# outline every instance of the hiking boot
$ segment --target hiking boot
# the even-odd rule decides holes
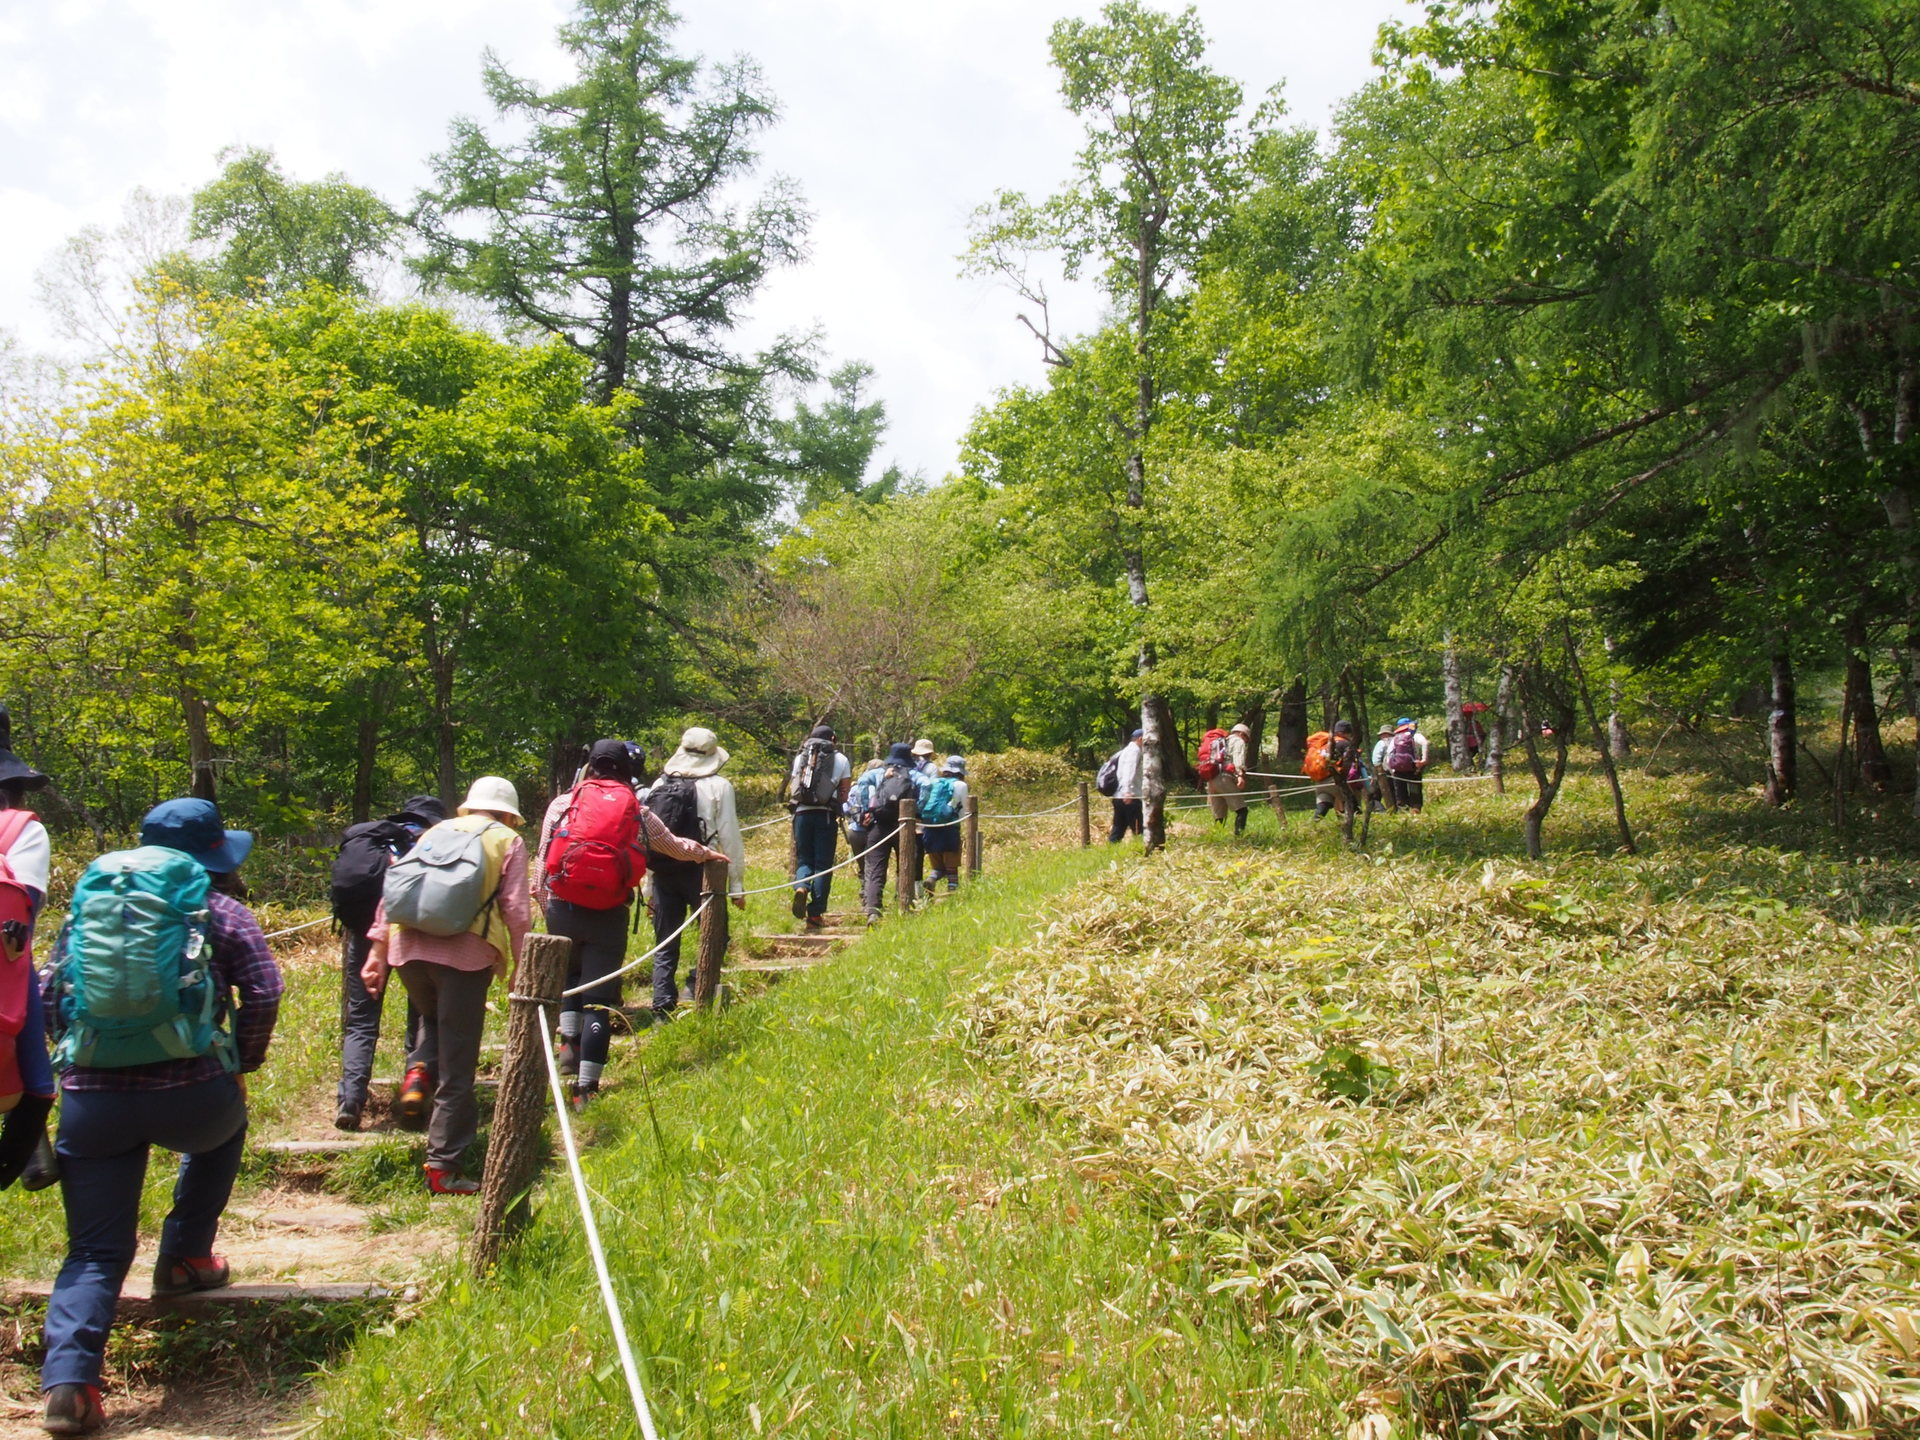
[[[179,1296],[223,1288],[230,1284],[231,1277],[228,1262],[216,1256],[198,1257],[180,1257],[163,1254],[157,1255],[151,1293],[156,1298]]]
[[[93,1433],[103,1428],[106,1420],[99,1387],[77,1384],[59,1384],[48,1389],[42,1428],[52,1435],[80,1435]]]
[[[433,1195],[471,1196],[477,1194],[481,1187],[480,1182],[464,1176],[458,1169],[427,1164],[423,1166],[429,1193]]]
[[[666,1007],[652,1007],[651,1012],[651,1024],[657,1026],[663,1026],[675,1020],[675,1007],[668,1006]]]
[[[808,916],[805,921],[805,929],[809,932],[819,932],[825,930],[826,926],[823,918],[818,916]]]
[[[341,1131],[354,1132],[360,1130],[362,1123],[362,1105],[344,1102],[339,1105],[333,1122],[336,1129]]]
[[[570,1038],[562,1037],[557,1050],[556,1067],[559,1074],[565,1077],[577,1075],[580,1064],[580,1054],[578,1044]]]
[[[418,1131],[425,1128],[431,1105],[433,1082],[429,1068],[423,1065],[413,1065],[406,1071],[394,1109],[395,1120],[404,1129]]]
[[[866,912],[866,925],[871,926],[879,924],[882,918],[882,912],[878,910],[870,910]]]
[[[794,919],[805,919],[807,912],[807,908],[811,898],[810,888],[806,886],[797,886],[793,888],[790,904],[790,913]]]
[[[570,1091],[568,1097],[569,1108],[576,1115],[583,1114],[591,1103],[598,1097],[598,1085],[575,1085]]]

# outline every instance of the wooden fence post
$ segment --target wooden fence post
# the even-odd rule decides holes
[[[977,798],[969,794],[965,812],[964,842],[968,879],[974,879],[979,875],[981,867],[981,849],[978,819]]]
[[[537,934],[527,937],[525,954],[511,981],[506,1049],[485,1161],[479,1213],[472,1240],[471,1261],[475,1274],[484,1278],[497,1264],[503,1247],[528,1216],[527,1195],[538,1170],[543,1119],[548,1109],[549,1081],[536,1004],[558,1005],[573,944],[568,937]]]
[[[694,983],[694,1004],[701,1009],[710,1008],[717,998],[722,966],[729,939],[729,863],[724,860],[706,862],[703,867],[703,910],[700,917],[698,954]]]
[[[1091,848],[1092,838],[1090,802],[1090,786],[1085,780],[1078,783],[1078,814],[1081,848]]]
[[[1266,787],[1267,795],[1270,806],[1276,816],[1278,825],[1284,826],[1287,821],[1287,811],[1277,783],[1269,779]]]
[[[898,872],[896,879],[899,910],[904,913],[912,907],[914,901],[918,846],[917,818],[917,804],[913,798],[903,798],[899,803],[899,827],[897,852]]]

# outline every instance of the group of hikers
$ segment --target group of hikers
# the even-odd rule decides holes
[[[11,750],[10,717],[0,706],[0,1185],[61,1186],[68,1248],[47,1307],[43,1427],[52,1434],[90,1434],[106,1424],[99,1382],[114,1310],[137,1249],[140,1199],[151,1146],[182,1157],[152,1279],[156,1297],[225,1287],[231,1271],[213,1245],[241,1163],[248,1123],[247,1077],[263,1065],[277,1019],[284,980],[239,876],[254,837],[226,826],[213,800],[170,799],[145,814],[136,848],[103,854],[86,867],[44,965],[35,970],[34,939],[51,874],[51,838],[24,798],[50,781]],[[669,1022],[680,1002],[681,935],[707,897],[707,865],[725,863],[728,902],[744,908],[745,849],[726,751],[712,730],[695,725],[651,778],[642,746],[614,738],[593,742],[571,784],[548,803],[531,854],[517,788],[504,776],[480,775],[450,817],[438,797],[417,795],[392,814],[348,828],[331,871],[333,913],[342,934],[341,1061],[334,1125],[351,1132],[364,1125],[386,992],[396,976],[407,1001],[404,1074],[392,1105],[396,1124],[425,1132],[424,1183],[433,1195],[471,1196],[480,1188],[464,1163],[478,1133],[477,1075],[489,994],[520,960],[539,905],[548,932],[572,940],[555,1060],[574,1110],[589,1106],[603,1084],[641,886],[652,921],[650,1021]],[[889,867],[898,863],[904,804],[917,810],[924,883],[958,888],[968,789],[964,756],[937,757],[931,740],[897,743],[858,775],[825,724],[799,748],[788,775],[794,860],[791,912],[811,930],[824,926],[843,824],[869,922],[881,918]],[[46,1138],[58,1088],[56,1138]]]
[[[1371,750],[1363,750],[1350,720],[1336,720],[1331,729],[1307,735],[1302,772],[1297,776],[1252,771],[1249,764],[1255,753],[1251,727],[1242,721],[1227,729],[1210,728],[1201,736],[1192,766],[1205,790],[1209,811],[1217,825],[1232,815],[1235,834],[1245,833],[1250,795],[1248,778],[1309,780],[1315,797],[1315,819],[1334,812],[1344,815],[1364,801],[1375,813],[1386,806],[1420,814],[1424,805],[1424,776],[1432,760],[1430,742],[1413,717],[1401,716],[1396,722],[1381,725]],[[1144,815],[1144,731],[1137,728],[1097,772],[1095,787],[1111,801],[1110,845],[1142,831]],[[1470,766],[1476,766],[1486,738],[1474,706],[1463,718],[1463,733]]]
[[[151,1146],[182,1156],[152,1281],[158,1297],[223,1287],[231,1277],[213,1242],[239,1170],[248,1122],[246,1078],[265,1062],[284,981],[240,876],[254,837],[226,827],[215,801],[168,799],[145,814],[136,847],[99,856],[83,871],[45,964],[35,971],[34,936],[50,881],[52,842],[24,797],[49,781],[11,750],[10,718],[0,706],[0,1187],[61,1185],[68,1249],[47,1307],[43,1426],[53,1434],[88,1434],[105,1424],[99,1386],[108,1330],[137,1246],[140,1199]],[[712,730],[694,725],[653,777],[641,745],[611,737],[593,742],[571,783],[547,804],[531,853],[517,787],[503,776],[478,776],[450,817],[438,797],[417,795],[392,814],[348,828],[332,869],[333,913],[342,935],[341,1062],[334,1125],[349,1132],[364,1125],[386,992],[396,975],[406,999],[405,1070],[391,1109],[400,1127],[425,1131],[424,1183],[433,1195],[474,1195],[480,1187],[465,1165],[480,1124],[476,1085],[489,994],[520,960],[538,906],[548,932],[572,940],[555,1060],[575,1111],[590,1106],[604,1082],[625,973],[651,961],[651,1003],[641,1018],[665,1024],[679,1007],[681,936],[711,894],[706,867],[724,862],[728,903],[744,908],[745,853],[728,753]],[[911,890],[959,887],[970,792],[964,755],[940,756],[930,738],[896,742],[859,772],[824,723],[796,751],[785,779],[792,840],[791,914],[811,931],[825,926],[835,872],[853,866],[867,923],[880,920],[910,807],[918,837]],[[1430,748],[1413,719],[1402,717],[1364,754],[1347,720],[1308,738],[1306,765],[1320,816],[1368,800],[1419,811]],[[1244,831],[1257,748],[1245,723],[1203,735],[1196,764],[1214,821]],[[1110,843],[1142,828],[1144,750],[1139,730],[1102,766],[1096,785],[1114,803]],[[643,884],[654,944],[631,965],[626,960]],[[57,1138],[46,1139],[58,1087]]]

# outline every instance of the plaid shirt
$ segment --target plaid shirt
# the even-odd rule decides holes
[[[256,918],[242,902],[217,891],[208,894],[210,967],[220,991],[220,1005],[230,1015],[240,1074],[250,1072],[262,1066],[276,1021],[284,980]],[[115,1068],[71,1067],[62,1076],[61,1087],[70,1091],[122,1093],[187,1087],[228,1073],[215,1053],[197,1057]],[[50,1036],[57,1040],[59,1034],[57,973],[65,952],[66,934],[63,929],[43,982],[43,999]]]

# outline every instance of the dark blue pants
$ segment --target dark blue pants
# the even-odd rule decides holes
[[[800,810],[793,815],[793,827],[796,864],[796,886],[805,883],[811,892],[807,910],[810,917],[821,917],[827,912],[833,876],[827,873],[835,864],[839,826],[832,812],[824,810]]]
[[[631,909],[628,903],[609,909],[594,910],[555,897],[549,900],[546,910],[549,933],[573,939],[565,985],[567,990],[611,976],[625,964]],[[562,1032],[580,1035],[579,1059],[594,1069],[582,1073],[582,1081],[596,1080],[610,1053],[611,1030],[608,1013],[621,1007],[622,979],[614,978],[580,994],[568,996],[562,1003],[562,1014],[584,1012],[577,1031],[565,1025]]]
[[[372,1075],[382,1015],[385,991],[379,996],[368,994],[360,973],[372,945],[366,935],[349,931],[343,939],[342,1012],[342,1064],[336,1104],[360,1109],[365,1103]],[[419,1014],[416,1007],[408,1001],[404,1054],[418,1049]]]
[[[152,1144],[182,1153],[171,1210],[161,1230],[160,1251],[169,1256],[199,1258],[211,1255],[216,1231],[240,1166],[247,1125],[246,1105],[233,1078],[224,1076],[181,1088],[120,1093],[63,1092],[56,1145],[68,1234],[68,1252],[48,1303],[42,1388],[65,1384],[97,1385],[118,1295],[136,1254],[141,1194]]]
[[[662,870],[656,872],[653,881],[653,913],[656,944],[679,928],[699,902],[698,889],[689,891]],[[679,1000],[677,977],[682,942],[688,935],[681,935],[668,942],[655,956],[653,966],[652,1007],[657,1012],[672,1012]],[[698,925],[688,930],[697,945]]]

